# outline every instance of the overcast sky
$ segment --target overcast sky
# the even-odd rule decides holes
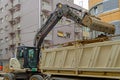
[[[74,3],[83,7],[84,8],[88,9],[88,0],[74,0]]]

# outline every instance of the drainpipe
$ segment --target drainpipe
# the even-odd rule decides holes
[[[41,27],[41,6],[42,2],[41,4],[42,0],[39,0],[38,3],[38,29],[42,28]]]

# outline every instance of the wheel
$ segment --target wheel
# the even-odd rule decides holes
[[[34,75],[30,77],[30,80],[43,80],[43,77],[39,75]]]
[[[15,80],[15,78],[14,74],[10,73],[4,75],[4,79],[2,80]]]

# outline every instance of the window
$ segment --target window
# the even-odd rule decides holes
[[[57,31],[57,36],[60,37],[64,37],[64,33],[61,31]]]
[[[91,9],[90,8],[90,13],[94,15],[95,15],[99,14],[103,12],[103,3],[101,3],[97,5]]]
[[[34,52],[35,54],[34,49],[29,49],[28,52],[29,59],[33,59],[34,57]]]
[[[79,1],[78,3],[80,4],[78,5],[83,7],[83,1]]]
[[[104,13],[105,11],[109,11],[114,9],[119,8],[119,0],[104,0],[103,5],[103,9]]]
[[[71,22],[71,20],[67,19],[66,22],[66,24],[70,24]]]
[[[0,8],[0,13],[4,12],[3,11],[3,8]]]
[[[5,7],[6,10],[8,8],[8,4],[6,4]]]
[[[0,18],[0,23],[3,23],[3,18]]]
[[[7,15],[6,15],[5,18],[7,21],[9,16]]]
[[[3,34],[3,28],[0,29],[0,34]]]
[[[98,14],[98,10],[97,5],[94,9],[95,14]]]
[[[66,38],[70,38],[71,33],[67,32],[66,33],[65,39]]]
[[[22,49],[19,51],[18,49],[18,54],[19,52],[18,56],[19,58],[23,58],[23,56],[24,50]]]
[[[8,42],[8,37],[5,37],[5,41]]]
[[[8,54],[9,50],[10,49],[6,48],[5,49],[6,54]]]
[[[10,30],[8,29],[8,25],[5,26],[5,31],[6,31]]]
[[[0,44],[4,42],[3,39],[0,39]]]

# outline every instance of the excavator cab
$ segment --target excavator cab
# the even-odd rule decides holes
[[[17,58],[20,63],[22,69],[23,68],[31,68],[29,69],[37,68],[37,58],[36,49],[37,51],[36,47],[35,47],[21,46],[19,48],[18,46],[17,53]]]

